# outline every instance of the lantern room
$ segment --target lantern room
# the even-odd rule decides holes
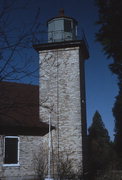
[[[49,22],[47,22],[48,28],[48,42],[50,43],[55,42],[70,41],[77,40],[77,21],[75,19],[64,15],[64,10],[62,9],[61,8],[59,16],[53,18],[47,21]]]

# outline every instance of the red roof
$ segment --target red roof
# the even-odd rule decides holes
[[[28,135],[38,135],[42,136],[48,133],[48,126],[46,123],[40,122],[39,115],[39,86],[35,85],[24,84],[9,82],[0,82],[0,134],[9,134]]]

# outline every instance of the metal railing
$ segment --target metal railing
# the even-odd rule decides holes
[[[89,48],[88,45],[85,34],[83,30],[78,31],[77,35],[73,30],[69,32],[65,32],[61,30],[52,31],[48,31],[42,30],[44,31],[41,31],[35,34],[37,35],[33,37],[32,43],[35,44],[42,44],[50,42],[58,42],[76,40],[84,40],[86,44],[87,48]],[[52,39],[49,39],[50,38]]]

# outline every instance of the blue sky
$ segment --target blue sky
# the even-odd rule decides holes
[[[117,80],[116,76],[112,74],[108,67],[108,64],[112,63],[112,60],[106,58],[102,50],[101,45],[97,42],[95,42],[95,32],[97,32],[98,28],[95,24],[97,20],[97,8],[95,5],[94,0],[30,0],[29,3],[25,9],[22,15],[21,10],[15,11],[16,15],[14,18],[14,23],[18,23],[19,18],[19,24],[26,24],[32,21],[37,11],[37,8],[40,8],[40,21],[42,24],[42,30],[46,28],[46,21],[51,18],[57,16],[60,8],[64,8],[65,12],[65,15],[75,18],[78,22],[79,33],[80,35],[83,28],[88,42],[89,48],[90,58],[86,62],[85,66],[86,84],[86,89],[87,111],[87,116],[88,128],[92,121],[92,117],[97,109],[100,113],[107,129],[108,129],[111,137],[113,139],[114,118],[112,114],[112,109],[115,99],[115,97],[118,93]],[[27,52],[27,55],[31,54],[33,57],[33,61],[35,64],[35,68],[38,64],[38,55],[33,49],[31,52]],[[20,81],[28,83],[32,82],[34,84],[38,83],[37,79],[24,79]],[[26,1],[22,0],[22,1],[18,0],[18,5]]]

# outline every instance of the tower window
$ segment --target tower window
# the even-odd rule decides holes
[[[64,31],[67,32],[71,32],[71,21],[69,20],[64,20]]]
[[[4,164],[7,165],[5,164],[9,165],[14,164],[18,164],[19,156],[19,150],[18,152],[19,148],[19,137],[13,136],[6,136],[4,140]]]

